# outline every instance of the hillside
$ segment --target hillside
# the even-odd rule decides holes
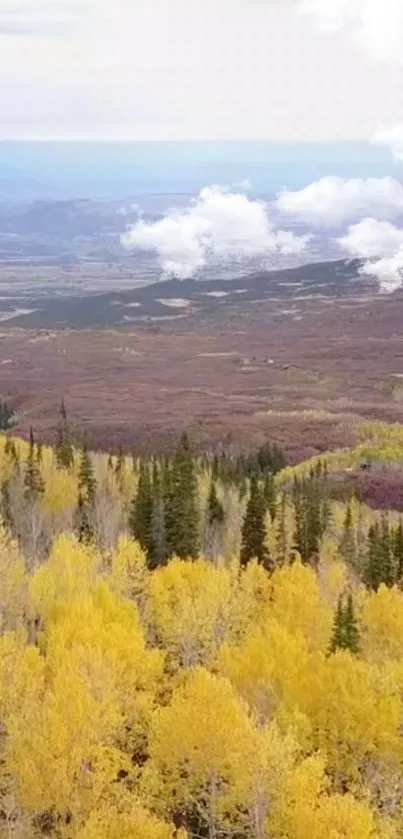
[[[193,455],[185,437],[171,459],[129,459],[72,448],[68,421],[62,410],[56,450],[4,436],[0,437],[1,508],[5,525],[0,534],[1,565],[0,703],[2,728],[0,836],[85,839],[193,839],[225,835],[245,839],[272,836],[287,839],[392,839],[403,831],[401,801],[403,704],[402,700],[403,528],[398,514],[374,511],[357,500],[339,477],[366,461],[403,467],[403,428],[376,425],[364,428],[359,446],[294,467],[282,468],[281,453],[269,445],[243,459]]]

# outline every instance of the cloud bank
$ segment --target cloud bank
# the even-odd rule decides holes
[[[387,64],[403,65],[403,52],[401,47],[403,39],[403,11],[400,0],[344,0],[299,0],[298,7],[300,14],[314,16],[323,29],[330,31],[346,30],[352,39],[374,58]]]
[[[368,217],[358,223],[349,227],[347,234],[338,240],[341,246],[353,257],[357,257],[364,260],[363,264],[360,269],[360,274],[374,276],[378,280],[381,291],[389,293],[401,288],[403,284],[403,230],[388,222],[384,222]]]
[[[370,214],[381,221],[391,221],[403,212],[403,185],[393,178],[345,179],[333,176],[326,176],[299,191],[284,191],[278,195],[274,205],[279,212],[317,228],[339,227],[345,223],[355,221]]]
[[[269,206],[266,202],[249,198],[241,192],[234,192],[219,186],[204,187],[186,210],[169,210],[162,219],[152,222],[147,222],[141,219],[127,229],[120,240],[126,248],[152,251],[156,253],[162,270],[161,280],[173,276],[183,280],[193,276],[209,263],[234,258],[240,261],[256,257],[263,257],[271,253],[294,254],[302,253],[311,236],[296,236],[291,231],[275,229],[268,216]]]
[[[387,129],[381,129],[376,132],[372,139],[372,143],[385,146],[389,148],[392,154],[395,163],[403,162],[403,122],[391,128]]]

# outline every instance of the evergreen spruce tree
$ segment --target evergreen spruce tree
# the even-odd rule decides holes
[[[368,533],[367,559],[363,575],[364,581],[368,587],[376,591],[382,583],[389,586],[394,584],[394,561],[391,548],[391,540],[388,520],[384,517],[380,527],[378,521],[370,526]]]
[[[266,477],[264,487],[264,496],[272,521],[275,519],[277,511],[277,496],[274,478],[273,474],[269,472]]]
[[[1,518],[6,528],[12,529],[13,525],[13,519],[11,511],[10,484],[10,479],[5,479],[1,485],[1,500],[0,502]]]
[[[78,484],[79,490],[82,495],[84,502],[91,506],[94,504],[97,485],[90,453],[88,449],[88,444],[85,440],[81,449],[78,476]]]
[[[62,399],[59,412],[60,414],[60,421],[56,430],[56,445],[55,443],[56,459],[57,465],[59,469],[70,469],[74,462],[74,455],[73,448],[70,437],[70,432],[67,419],[67,414],[64,399]]]
[[[129,515],[129,528],[132,535],[140,544],[145,551],[149,554],[151,542],[153,503],[149,464],[141,461],[140,466],[138,486],[136,495],[133,499]]]
[[[90,517],[91,511],[88,504],[84,500],[82,493],[79,491],[77,507],[75,515],[74,528],[77,534],[78,540],[83,543],[89,543],[93,541],[94,535],[92,527],[91,528]]]
[[[266,530],[265,523],[266,505],[264,497],[261,491],[256,477],[252,477],[250,483],[250,494],[245,513],[242,529],[241,552],[240,557],[242,566],[246,566],[250,560],[256,559],[267,568],[270,569],[270,558],[266,544]]]
[[[173,459],[169,473],[165,475],[165,519],[168,556],[176,555],[182,558],[196,558],[199,553],[199,506],[196,464],[191,452],[188,437],[184,434]]]
[[[340,547],[340,551],[345,561],[349,564],[353,566],[355,565],[356,557],[356,544],[354,534],[352,516],[351,505],[350,502],[347,506],[343,528],[343,532]]]
[[[116,463],[115,468],[115,473],[116,477],[119,482],[121,481],[124,469],[124,455],[122,447],[119,447]]]
[[[276,561],[282,564],[286,561],[287,551],[287,540],[286,517],[286,496],[284,492],[282,492],[277,518],[278,526],[276,536]]]
[[[330,652],[333,653],[338,649],[344,649],[344,610],[342,597],[340,596],[338,600],[337,606],[334,618],[332,636],[330,644]]]
[[[379,527],[377,521],[369,526],[367,542],[367,558],[363,575],[367,587],[376,590],[382,581],[382,573],[379,549]]]
[[[403,523],[401,518],[398,524],[394,531],[393,538],[393,554],[396,578],[400,586],[403,581]]]
[[[332,637],[330,645],[330,652],[332,653],[339,649],[343,649],[348,650],[354,654],[359,653],[359,631],[355,615],[352,595],[349,593],[346,604],[344,606],[342,597],[339,598],[334,620]]]
[[[392,544],[389,520],[385,514],[382,519],[380,533],[380,547],[382,562],[382,581],[386,586],[391,586],[395,583],[394,560],[392,550]]]
[[[25,469],[24,482],[24,495],[26,500],[34,502],[40,498],[44,494],[45,486],[38,464],[36,457],[35,449],[34,434],[31,426],[30,431],[29,451]]]
[[[165,564],[167,559],[166,531],[165,522],[165,513],[162,482],[159,465],[155,458],[153,462],[152,481],[152,504],[151,527],[151,535],[149,553],[149,568],[155,568]]]
[[[359,630],[355,615],[353,600],[351,593],[348,593],[347,602],[344,608],[344,626],[345,642],[346,648],[356,655],[359,651]]]
[[[207,505],[207,521],[210,526],[221,525],[224,520],[224,509],[222,504],[217,495],[216,486],[215,482],[212,480],[209,493]]]

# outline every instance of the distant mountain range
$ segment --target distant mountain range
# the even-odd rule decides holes
[[[48,298],[31,296],[24,298],[24,313],[18,313],[22,300],[13,297],[3,298],[2,303],[4,325],[32,328],[58,329],[63,328],[89,329],[98,328],[133,328],[173,324],[176,329],[183,325],[188,329],[192,323],[211,322],[241,314],[245,316],[261,311],[272,317],[284,314],[298,318],[301,311],[313,302],[328,302],[333,298],[347,298],[374,293],[370,278],[363,279],[358,272],[359,260],[338,260],[336,261],[310,264],[278,271],[264,271],[233,279],[197,280],[181,281],[174,279],[127,290],[80,296],[53,297],[50,291]]]

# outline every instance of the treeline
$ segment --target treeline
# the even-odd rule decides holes
[[[70,429],[65,406],[62,401],[49,477],[43,463],[43,447],[36,443],[32,428],[25,457],[21,457],[17,442],[8,436],[5,443],[0,498],[0,511],[3,522],[33,563],[45,559],[58,532],[73,530],[81,542],[97,544],[101,549],[113,547],[119,535],[126,532],[139,542],[146,555],[150,569],[164,565],[172,556],[194,559],[201,555],[216,561],[234,551],[239,554],[243,566],[255,558],[269,571],[299,556],[303,563],[317,568],[324,539],[336,529],[339,554],[366,586],[375,590],[383,583],[388,586],[403,583],[403,522],[385,514],[368,522],[354,519],[352,509],[364,510],[353,497],[345,504],[343,524],[335,528],[333,508],[337,494],[324,458],[304,474],[295,474],[292,480],[278,481],[277,476],[286,460],[278,447],[267,444],[248,456],[194,452],[186,433],[171,456],[142,458],[134,454],[129,458],[121,451],[105,460],[106,468],[100,475],[87,438],[82,437],[78,445]],[[72,494],[69,511],[62,521],[47,514],[50,492],[48,484],[54,481],[55,468]]]

